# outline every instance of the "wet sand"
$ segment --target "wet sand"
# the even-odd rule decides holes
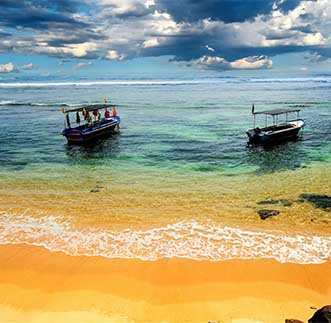
[[[0,174],[0,212],[11,214],[38,216],[60,216],[69,217],[76,225],[89,226],[99,226],[103,228],[125,228],[132,226],[145,227],[171,223],[189,219],[203,220],[207,218],[226,225],[238,225],[243,228],[264,229],[280,229],[299,233],[303,231],[310,232],[314,235],[324,234],[329,235],[331,231],[331,220],[330,213],[313,205],[306,200],[300,199],[301,194],[317,194],[331,196],[330,186],[331,174],[329,164],[295,171],[260,175],[252,174],[234,177],[224,176],[179,176],[172,173],[168,176],[162,175],[162,183],[160,183],[160,174],[151,174],[142,177],[138,175],[130,174],[119,178],[93,173],[87,177],[75,176],[64,173],[63,177],[43,179],[44,175],[22,177],[18,174],[5,176]],[[262,222],[256,211],[261,209],[275,209],[281,213],[277,216]],[[259,205],[260,201],[285,199],[291,201],[291,206],[275,205]]]
[[[187,260],[183,259],[166,259],[155,261],[145,261],[79,256],[69,256],[62,253],[51,252],[41,247],[21,245],[1,245],[0,250],[0,322],[173,322],[256,322],[275,323],[284,322],[287,317],[306,320],[312,316],[314,309],[331,302],[331,262],[315,265],[282,264],[273,260],[236,260],[216,262]]]

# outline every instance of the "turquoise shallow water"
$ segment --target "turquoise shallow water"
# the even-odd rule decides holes
[[[174,257],[217,260],[237,258],[273,258],[282,262],[317,263],[330,259],[330,212],[299,198],[303,194],[330,195],[331,127],[331,79],[253,80],[227,79],[197,81],[128,81],[96,83],[58,84],[0,84],[0,244],[15,243],[33,244],[74,255],[101,255],[105,257],[136,258],[147,260]],[[61,106],[74,107],[89,103],[101,103],[105,97],[117,105],[122,120],[120,133],[87,147],[68,146],[61,134],[64,122]],[[282,144],[269,149],[247,146],[246,130],[252,126],[251,106],[253,102],[257,110],[300,107],[307,125],[299,140]],[[275,217],[262,222],[257,213],[262,208],[277,209],[280,213]],[[260,205],[260,201],[285,199],[290,206],[280,204]]]
[[[331,80],[251,80],[219,80],[188,81],[119,82],[80,84],[50,84],[41,86],[7,85],[0,86],[0,116],[1,120],[0,141],[0,163],[2,172],[13,171],[30,172],[45,169],[47,173],[61,171],[63,165],[69,165],[74,169],[89,166],[106,168],[110,167],[114,173],[132,169],[138,172],[169,170],[178,173],[189,175],[197,172],[236,175],[249,172],[265,173],[288,169],[295,169],[316,162],[329,162],[331,158],[330,142],[331,136],[331,108],[330,97]],[[102,102],[105,96],[117,105],[122,121],[121,133],[90,147],[69,147],[60,133],[64,122],[60,109],[61,104],[74,106],[86,103]],[[262,149],[247,147],[245,130],[252,126],[251,105],[254,101],[257,110],[280,108],[302,107],[301,115],[307,123],[302,139],[297,142],[291,142],[267,151]],[[259,121],[264,125],[264,118]]]

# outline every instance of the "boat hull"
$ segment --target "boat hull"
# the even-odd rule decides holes
[[[99,126],[95,125],[92,127],[81,130],[68,128],[63,130],[62,134],[66,137],[68,144],[73,144],[80,145],[90,143],[97,139],[109,136],[119,131],[120,120],[118,116],[115,120],[111,121]]]
[[[269,145],[291,140],[297,138],[299,134],[301,129],[305,126],[305,121],[301,119],[291,121],[286,124],[282,124],[270,127],[263,128],[261,129],[257,128],[248,130],[247,133],[250,143],[266,145]]]

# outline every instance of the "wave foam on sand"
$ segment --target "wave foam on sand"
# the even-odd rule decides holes
[[[315,264],[325,262],[331,258],[331,237],[323,236],[311,236],[302,234],[290,235],[283,232],[258,232],[240,229],[236,227],[222,226],[209,221],[203,223],[195,221],[185,221],[149,229],[125,229],[120,231],[104,230],[96,228],[87,228],[81,229],[75,228],[67,219],[52,216],[34,217],[26,215],[17,215],[0,212],[0,244],[17,244],[21,243],[31,245],[42,246],[52,251],[59,251],[71,255],[101,256],[108,258],[125,258],[147,260],[153,260],[176,257],[197,260],[204,260],[217,261],[233,259],[248,259],[271,258],[283,263]]]

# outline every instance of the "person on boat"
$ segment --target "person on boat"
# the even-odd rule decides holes
[[[117,113],[116,107],[114,106],[112,110],[112,112],[114,119],[116,119]]]
[[[86,120],[89,127],[92,128],[93,124],[92,116],[87,112],[87,115]]]
[[[98,121],[102,120],[101,119],[101,114],[98,110],[98,114],[97,118],[98,116]]]
[[[97,111],[99,110],[93,110],[93,115],[95,120],[96,120],[99,112]]]
[[[111,118],[110,117],[110,112],[107,107],[104,114],[104,117],[107,119]]]
[[[82,114],[84,118],[84,120],[87,120],[87,116],[88,112],[86,108],[84,107],[82,110]]]

